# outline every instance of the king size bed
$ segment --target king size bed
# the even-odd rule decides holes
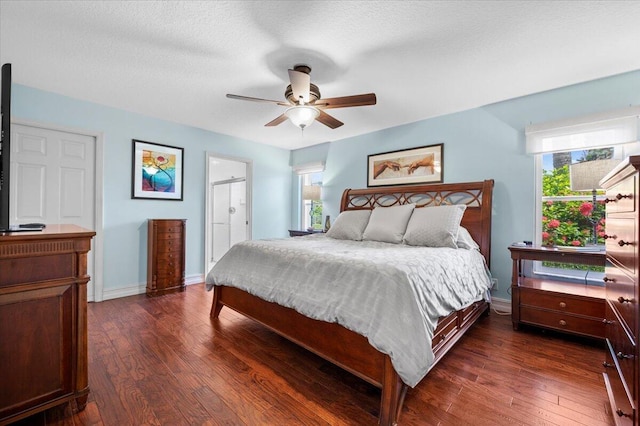
[[[283,336],[381,389],[379,425],[393,425],[397,423],[408,387],[414,387],[489,307],[487,293],[491,283],[489,271],[493,179],[480,182],[389,187],[345,190],[341,200],[340,214],[327,234],[268,240],[248,241],[235,244],[206,276],[206,287],[214,292],[210,318],[216,319],[224,305],[259,322]]]

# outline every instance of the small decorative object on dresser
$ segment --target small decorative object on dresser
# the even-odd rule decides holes
[[[513,262],[512,283],[512,314],[513,328],[517,330],[520,324],[528,324],[584,336],[603,339],[605,330],[603,322],[605,313],[605,293],[603,287],[559,281],[548,280],[523,276],[523,261],[531,260],[604,266],[605,262],[604,252],[584,252],[554,248],[519,245],[509,246]]]
[[[147,296],[155,296],[173,292],[185,290],[185,249],[186,219],[148,219],[147,283],[146,292]]]
[[[638,195],[640,156],[632,156],[613,169],[601,182],[601,186],[606,190],[606,267],[604,280],[606,288],[606,317],[605,321],[606,347],[606,359],[603,364],[605,371],[603,375],[616,425],[639,425],[638,404],[638,397],[640,390],[638,337],[639,321],[638,302],[640,298],[638,284],[639,265],[638,248],[640,227]]]

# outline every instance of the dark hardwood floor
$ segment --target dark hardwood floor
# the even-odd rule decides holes
[[[203,285],[191,285],[186,292],[150,298],[143,295],[89,304],[89,378],[91,391],[87,409],[73,415],[72,403],[26,419],[19,424],[82,425],[376,425],[380,392],[375,388],[289,342],[252,321],[225,308],[217,321],[208,319],[212,293],[205,291]],[[514,333],[509,317],[492,313],[480,321],[416,388],[409,390],[400,419],[401,425],[613,425],[602,376],[603,345],[530,328]]]

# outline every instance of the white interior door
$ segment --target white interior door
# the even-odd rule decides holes
[[[53,224],[73,224],[92,230],[96,230],[96,197],[95,190],[96,168],[96,137],[83,134],[72,133],[33,126],[12,124],[11,187],[10,215],[12,224],[36,223]],[[88,272],[91,277],[95,277],[95,250],[91,250],[88,255]],[[88,284],[88,300],[94,300],[94,279]]]

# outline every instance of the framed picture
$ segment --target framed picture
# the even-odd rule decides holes
[[[183,200],[183,148],[158,144],[134,139],[133,144],[132,169],[132,199],[140,199]]]
[[[443,143],[416,148],[370,155],[368,157],[367,187],[412,184],[437,183],[443,182]]]

